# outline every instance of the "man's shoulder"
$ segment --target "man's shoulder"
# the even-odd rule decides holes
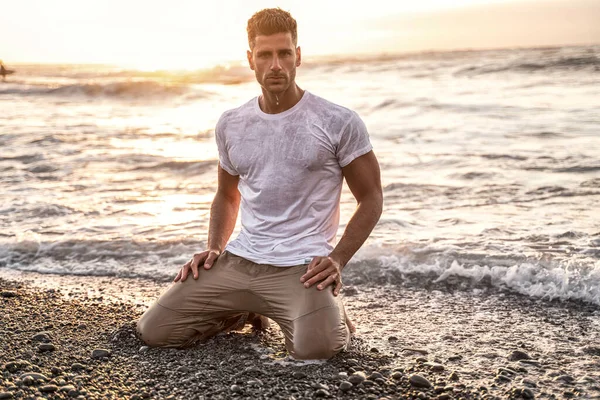
[[[334,125],[345,125],[350,122],[360,120],[360,118],[356,111],[319,96],[311,92],[310,95],[310,103],[309,107],[316,116]]]
[[[245,103],[235,108],[229,109],[222,113],[218,123],[221,125],[226,123],[237,118],[242,117],[248,114],[249,112],[253,112],[254,108],[254,103],[256,102],[256,98],[253,98]]]

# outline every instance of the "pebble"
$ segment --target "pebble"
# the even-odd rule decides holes
[[[54,392],[58,390],[58,386],[54,385],[45,385],[41,387],[38,389],[42,392],[46,393],[50,393]]]
[[[456,371],[453,371],[448,378],[451,381],[457,381],[459,380],[459,376]]]
[[[432,386],[430,382],[425,378],[420,375],[416,374],[414,374],[409,377],[410,384],[416,387],[428,388]]]
[[[13,394],[9,392],[0,392],[0,399],[11,399],[13,398]]]
[[[48,381],[49,379],[44,375],[40,373],[33,372],[29,372],[20,375],[20,379],[25,380],[23,379],[29,378],[33,380],[37,380]]]
[[[347,380],[348,376],[349,375],[345,372],[339,372],[337,376],[338,379],[343,380]]]
[[[140,353],[145,353],[147,350],[148,352],[149,346],[141,346],[139,350]]]
[[[351,382],[347,381],[342,381],[339,386],[339,389],[344,392],[349,391],[351,388],[352,390],[353,385]]]
[[[324,389],[320,389],[316,391],[315,394],[316,397],[329,397],[330,395],[329,391],[328,391]]]
[[[62,392],[68,392],[72,390],[74,391],[76,390],[75,386],[71,385],[66,385],[62,386],[58,389]]]
[[[398,341],[398,338],[395,336],[389,336],[388,339],[389,342],[393,342]]]
[[[17,295],[17,293],[13,291],[2,291],[0,294],[1,296],[5,298],[9,298],[16,297]],[[11,396],[12,398],[12,395]]]
[[[230,388],[231,391],[235,393],[240,393],[242,390],[243,389],[239,386],[234,384]]]
[[[575,380],[572,376],[568,375],[562,375],[558,376],[553,379],[554,381],[558,381],[566,383],[573,383]]]
[[[52,344],[50,343],[43,343],[38,346],[38,351],[41,352],[46,352],[53,351],[57,348]]]
[[[366,374],[362,371],[356,371],[358,372],[354,372],[348,379],[348,381],[352,383],[353,385],[357,385],[361,383],[367,379]]]
[[[321,383],[315,382],[311,385],[313,389],[323,389],[327,390],[328,388],[329,387]]]
[[[511,361],[528,360],[532,358],[525,352],[519,350],[515,350],[508,356],[508,360]]]
[[[524,388],[521,393],[521,396],[525,399],[533,399],[535,396],[532,390],[528,388]]]
[[[98,359],[111,356],[110,355],[110,351],[109,351],[105,349],[96,349],[92,351],[91,358],[96,359]]]
[[[428,367],[434,372],[440,372],[444,371],[445,367],[442,365],[437,363],[431,362],[425,362],[424,365]]]
[[[391,376],[394,380],[398,380],[402,378],[405,375],[401,372],[398,371],[394,372]]]
[[[51,341],[51,338],[48,332],[40,332],[35,335],[32,338],[33,341],[43,342],[47,343]]]
[[[86,367],[83,365],[79,363],[75,363],[71,365],[71,370],[76,371],[84,370]]]
[[[377,379],[385,379],[383,375],[381,373],[377,372],[373,372],[368,378],[369,380],[373,380],[373,381]]]
[[[523,378],[521,382],[524,385],[533,387],[537,387],[537,383],[529,379],[525,378]]]

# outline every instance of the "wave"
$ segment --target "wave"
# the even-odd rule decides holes
[[[590,56],[583,56],[563,57],[555,59],[551,59],[541,62],[519,61],[501,65],[494,65],[494,64],[479,66],[472,66],[460,69],[454,74],[458,76],[462,75],[473,76],[488,74],[508,72],[527,73],[545,72],[554,70],[561,71],[577,71],[600,72],[600,57],[594,55]]]
[[[370,245],[362,249],[344,271],[344,285],[364,286],[375,285],[410,286],[428,290],[469,291],[485,289],[498,290],[515,293],[545,300],[578,301],[600,305],[600,263],[578,263],[570,261],[545,261],[528,259],[521,255],[513,255],[464,257],[459,260],[456,255],[439,248],[396,249]],[[205,245],[194,238],[153,241],[119,239],[115,240],[96,240],[92,238],[77,238],[47,242],[41,241],[36,234],[29,233],[18,238],[0,238],[0,268],[55,274],[72,275],[111,276],[134,278],[147,278],[159,281],[169,281],[192,254]]]
[[[167,97],[174,97],[181,96],[188,93],[189,88],[182,85],[174,85],[166,84],[154,81],[119,81],[121,82],[98,83],[81,83],[69,84],[56,87],[52,87],[37,85],[11,85],[9,89],[0,90],[0,95],[4,94],[25,95],[45,95],[71,97],[114,98],[134,99],[151,98],[155,99]]]

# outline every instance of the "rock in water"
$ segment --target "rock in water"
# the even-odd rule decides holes
[[[511,361],[528,360],[532,358],[525,352],[519,350],[515,350],[508,356],[508,360]]]
[[[409,380],[412,386],[424,388],[429,388],[432,386],[430,382],[425,378],[417,374],[414,374],[409,377]]]

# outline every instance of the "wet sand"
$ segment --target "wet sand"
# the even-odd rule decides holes
[[[163,282],[135,279],[46,275],[0,270],[0,369],[0,399],[41,398],[118,399],[269,398],[294,399],[319,397],[356,399],[407,398],[432,399],[471,398],[600,398],[600,313],[596,307],[577,303],[556,303],[500,292],[494,289],[455,290],[450,283],[433,287],[365,285],[346,286],[345,296],[348,312],[358,327],[350,349],[326,362],[298,362],[287,357],[281,333],[275,325],[263,333],[253,332],[248,325],[243,330],[220,335],[203,344],[184,350],[146,348],[135,336],[134,321],[167,285]]]

